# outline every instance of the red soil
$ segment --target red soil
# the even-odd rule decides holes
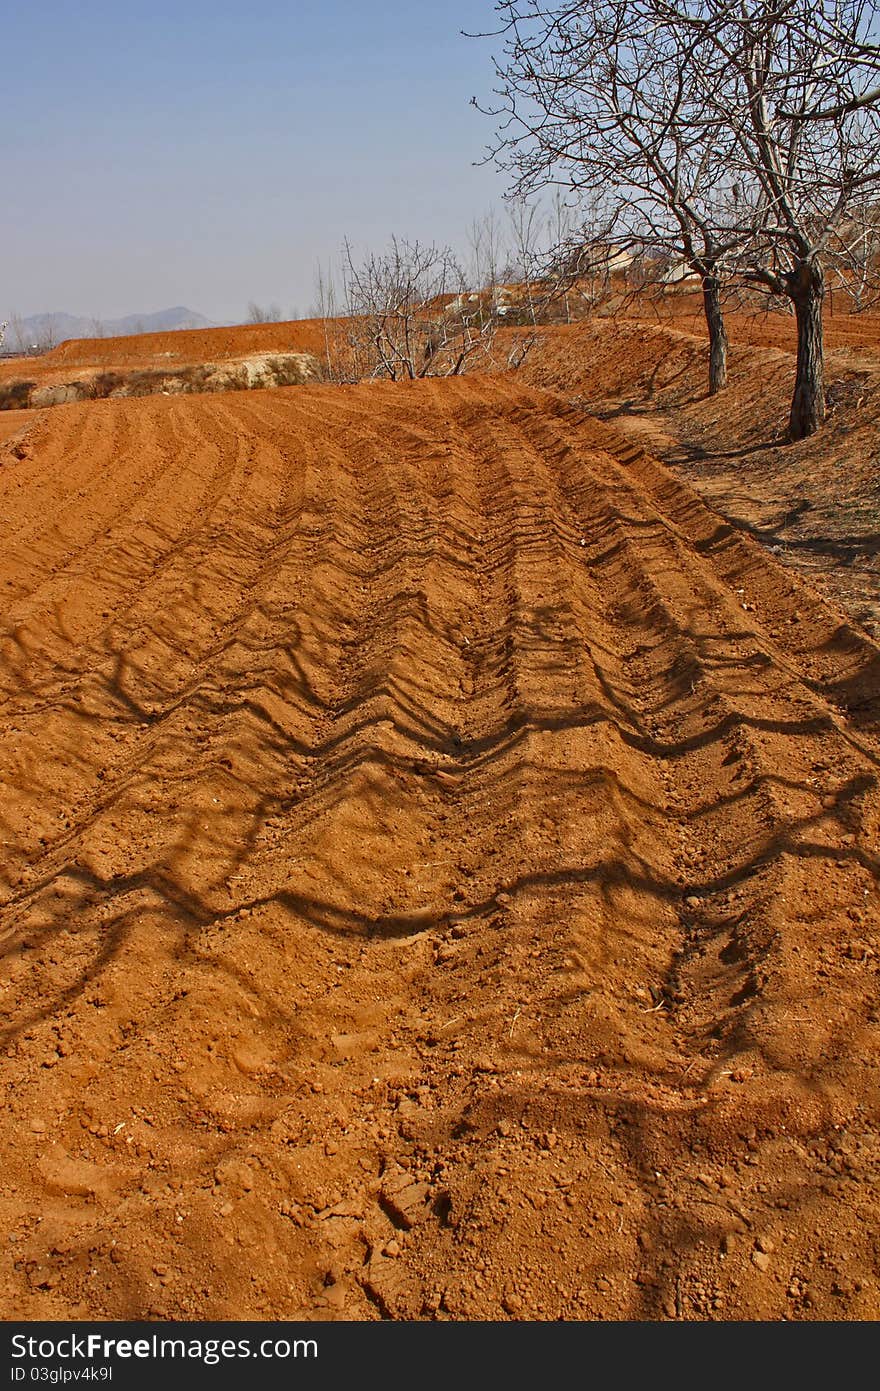
[[[853,348],[859,351],[880,352],[880,310],[869,310],[858,314],[851,311],[851,302],[839,291],[829,289],[826,294],[823,316],[826,347],[833,349]],[[615,311],[615,318],[627,317],[669,326],[703,338],[706,332],[700,293],[688,293],[651,297],[646,295],[622,297]],[[794,315],[778,312],[769,312],[757,301],[753,309],[727,308],[724,315],[732,341],[744,345],[774,347],[793,352],[796,344]]]
[[[829,348],[826,357],[827,422],[819,433],[792,446],[784,441],[794,377],[794,355],[776,346],[752,347],[750,338],[782,340],[787,321],[768,317],[764,322],[732,316],[729,389],[713,397],[706,394],[706,338],[666,324],[599,318],[569,327],[543,330],[522,371],[529,381],[557,390],[651,449],[728,519],[763,542],[778,558],[802,571],[856,620],[880,638],[880,358],[877,322],[864,317],[853,321],[864,329],[865,340]]]
[[[97,339],[70,339],[46,354],[33,358],[12,358],[0,363],[0,380],[30,379],[44,385],[71,380],[78,371],[121,369],[172,369],[184,365],[219,361],[264,352],[294,353],[303,352],[320,356],[325,348],[323,320],[302,320],[289,322],[179,331]]]
[[[620,433],[562,396],[504,378],[89,403],[43,411],[0,469],[2,875],[0,879],[0,985],[5,996],[1,1288],[5,1318],[874,1319],[880,1316],[880,1019],[876,1008],[880,959],[880,651],[859,627]]]

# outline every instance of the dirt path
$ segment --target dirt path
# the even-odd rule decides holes
[[[49,411],[0,471],[0,780],[0,978],[4,1007],[0,1285],[4,1318],[875,1318],[880,1316],[878,1065],[878,649],[617,432],[550,394],[474,377],[464,381],[98,403]]]

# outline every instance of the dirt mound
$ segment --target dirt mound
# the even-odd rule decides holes
[[[323,320],[307,320],[155,333],[112,338],[67,340],[42,358],[48,367],[121,365],[162,367],[172,363],[193,363],[247,356],[258,353],[301,352],[320,354],[324,345],[324,329]]]
[[[74,380],[47,381],[47,374],[43,374],[43,383],[22,380],[0,383],[0,411],[44,408],[76,402],[161,395],[178,395],[272,388],[317,381],[322,377],[321,365],[315,357],[306,353],[275,354],[263,353],[237,359],[180,365],[172,370],[159,368],[98,370],[94,368],[86,369]]]
[[[649,289],[641,293],[618,293],[610,310],[614,321],[629,319],[677,329],[702,338],[707,335],[700,291],[657,294]],[[853,312],[851,301],[836,288],[830,286],[826,291],[823,315],[826,348],[848,349],[880,356],[880,309]],[[773,347],[792,353],[797,345],[794,314],[779,309],[769,310],[761,298],[750,308],[737,307],[730,296],[725,311],[725,320],[731,340],[745,346]],[[608,312],[600,305],[599,314]]]
[[[46,354],[30,358],[17,357],[0,362],[0,383],[9,383],[25,378],[41,388],[58,386],[71,382],[73,373],[87,377],[112,370],[129,375],[134,372],[159,372],[171,375],[188,367],[268,355],[288,355],[305,354],[322,359],[325,347],[325,333],[323,320],[303,320],[288,322],[95,339],[68,340]]]
[[[22,432],[27,432],[33,424],[33,415],[29,410],[0,411],[0,445]]]
[[[0,881],[4,1046],[2,1310],[6,1318],[875,1319],[880,1313],[875,1211],[880,1167],[878,989],[878,649],[635,446],[560,397],[500,380],[470,380],[95,403],[46,412],[0,474],[3,609],[0,729],[4,863]]]
[[[872,356],[870,322],[864,315],[853,322],[865,332],[867,341],[829,349],[826,364],[827,423],[817,435],[792,445],[783,438],[795,373],[794,355],[777,347],[756,347],[748,340],[753,323],[733,320],[729,388],[713,397],[707,395],[705,339],[666,324],[596,319],[583,324],[543,330],[521,373],[531,382],[553,388],[650,447],[728,519],[760,541],[786,563],[802,571],[876,636],[880,636],[880,473],[877,466],[877,441],[880,428],[880,357]]]

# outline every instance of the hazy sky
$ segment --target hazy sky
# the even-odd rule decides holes
[[[476,167],[492,134],[491,121],[469,106],[471,95],[490,96],[492,42],[463,38],[460,31],[492,28],[493,0],[266,0],[252,5],[244,0],[79,0],[7,5],[2,28],[3,119],[0,313],[60,311],[106,318],[183,304],[219,321],[244,319],[251,300],[306,312],[314,297],[314,265],[337,251],[343,238],[379,250],[391,233],[463,245],[470,220],[500,203],[505,180],[494,168]]]

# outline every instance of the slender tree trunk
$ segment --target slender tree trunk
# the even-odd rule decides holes
[[[721,304],[721,282],[717,275],[710,271],[702,276],[703,304],[709,339],[709,395],[715,394],[727,386],[727,369],[728,341]]]
[[[824,294],[824,272],[818,261],[800,263],[788,276],[788,291],[794,305],[797,325],[797,360],[795,388],[790,411],[789,438],[794,441],[804,438],[816,432],[825,419],[824,368],[824,352],[822,314]]]

